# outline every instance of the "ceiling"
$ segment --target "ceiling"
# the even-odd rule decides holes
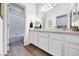
[[[40,3],[40,11],[43,12],[47,11],[55,7],[56,5],[56,3]]]

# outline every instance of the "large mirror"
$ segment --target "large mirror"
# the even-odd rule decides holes
[[[77,3],[77,15],[78,25],[79,27],[79,3]]]
[[[75,29],[77,28],[78,30],[79,24],[79,3],[74,3],[72,10],[72,26],[71,24],[72,28],[76,28]]]
[[[42,26],[42,28],[47,29],[67,29],[71,30],[73,28],[71,27],[77,26],[78,28],[79,24],[79,3],[56,3],[52,4],[51,3],[47,4],[39,4],[37,9],[40,9],[36,11],[39,13],[37,14],[41,14],[40,15],[39,19],[40,18],[39,20],[41,20]],[[53,8],[50,8],[48,7],[52,7]],[[49,5],[50,5],[51,6],[49,6]]]
[[[77,3],[76,2],[73,6],[72,13],[72,26],[78,26],[79,24],[79,4]]]

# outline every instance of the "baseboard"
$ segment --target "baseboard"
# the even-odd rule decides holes
[[[9,37],[9,39],[14,38],[25,37],[23,35],[19,35],[17,36]]]
[[[24,36],[16,36],[18,37],[13,37],[9,38],[9,44],[12,43],[16,42],[20,40],[24,40]]]
[[[30,45],[32,43],[24,43],[24,46]]]

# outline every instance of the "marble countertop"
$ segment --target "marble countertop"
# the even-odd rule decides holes
[[[30,31],[34,31],[41,32],[46,32],[55,33],[59,33],[70,34],[74,34],[79,35],[79,31],[66,30],[60,29],[30,29]]]

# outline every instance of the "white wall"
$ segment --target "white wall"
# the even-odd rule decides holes
[[[28,34],[29,30],[29,28],[30,22],[31,21],[34,23],[36,20],[36,4],[32,3],[27,3],[26,5],[25,3],[26,11],[26,21],[25,30],[25,34],[24,45],[30,44],[28,43],[28,39],[29,35],[28,37],[29,32]]]

